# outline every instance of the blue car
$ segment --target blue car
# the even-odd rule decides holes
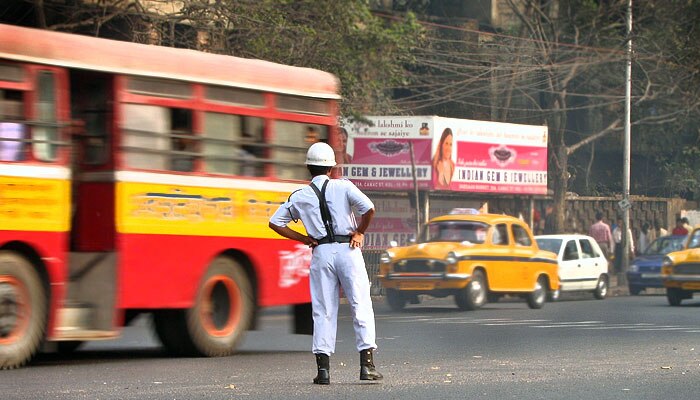
[[[661,266],[664,256],[668,253],[675,251],[681,250],[687,235],[673,235],[658,238],[649,245],[640,256],[636,257],[632,262],[627,273],[627,278],[630,295],[638,295],[643,290],[647,288],[663,288],[664,286],[661,277]]]

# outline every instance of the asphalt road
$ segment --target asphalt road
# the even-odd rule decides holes
[[[42,356],[29,366],[18,370],[0,371],[0,399],[340,399],[640,399],[698,399],[700,390],[700,299],[684,302],[681,307],[669,307],[664,296],[613,297],[599,302],[588,295],[564,296],[560,302],[546,304],[542,310],[531,310],[520,300],[506,299],[474,312],[459,312],[450,299],[430,299],[399,313],[392,312],[379,300],[375,302],[378,330],[377,367],[386,376],[382,383],[359,382],[359,357],[354,348],[352,325],[347,306],[342,306],[338,348],[331,360],[331,386],[311,385],[316,365],[310,351],[310,337],[289,334],[290,320],[281,309],[268,310],[262,317],[261,330],[248,333],[239,354],[224,358],[171,358],[161,352],[144,318],[125,330],[119,341],[92,342],[69,357]]]

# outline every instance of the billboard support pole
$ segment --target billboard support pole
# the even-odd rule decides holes
[[[409,142],[409,146],[411,163],[412,177],[415,199],[415,207],[416,227],[416,231],[415,238],[417,242],[420,233],[421,224],[420,213],[420,200],[418,187],[417,182],[416,169],[413,144],[410,140]]]

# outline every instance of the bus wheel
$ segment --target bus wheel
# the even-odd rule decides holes
[[[0,369],[9,369],[21,366],[30,360],[37,352],[45,334],[47,315],[47,297],[41,280],[33,265],[25,258],[13,251],[0,250]]]
[[[196,295],[194,306],[186,311],[186,319],[187,331],[194,347],[199,354],[207,356],[223,356],[232,354],[251,325],[255,305],[252,288],[246,273],[240,264],[228,257],[217,257],[211,264],[202,281]]]

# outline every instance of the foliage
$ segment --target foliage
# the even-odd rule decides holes
[[[550,134],[550,186],[559,197],[572,190],[582,194],[620,194],[623,137],[627,0],[502,0],[497,3],[509,6],[516,20],[497,27],[487,27],[458,14],[474,4],[458,0],[342,0],[336,1],[288,0],[5,0],[5,15],[27,16],[17,4],[31,5],[35,16],[34,25],[60,30],[258,58],[329,71],[339,77],[343,94],[342,111],[346,116],[392,113],[419,114],[548,125]],[[700,141],[698,112],[700,100],[700,0],[647,0],[634,2],[634,48],[632,88],[632,194],[693,196],[700,177]],[[393,9],[377,12],[383,5],[392,3]]]
[[[273,0],[222,2],[213,7],[205,0],[190,2],[183,12],[195,27],[212,20],[220,24],[226,33],[227,52],[231,54],[268,60],[288,64],[322,69],[337,75],[342,83],[343,111],[347,114],[357,114],[375,112],[393,112],[390,94],[386,88],[405,83],[404,67],[414,61],[410,50],[419,44],[421,29],[414,16],[410,13],[400,20],[387,21],[372,14],[366,1],[348,0],[333,2],[320,2],[312,0]]]
[[[163,45],[190,48],[325,70],[339,76],[343,99],[340,111],[348,115],[396,111],[392,102],[390,88],[407,83],[406,67],[415,61],[411,51],[420,44],[423,30],[413,14],[408,13],[402,18],[386,19],[373,15],[366,0],[319,1],[311,0],[88,0],[44,0],[32,2],[39,20],[47,28]]]

